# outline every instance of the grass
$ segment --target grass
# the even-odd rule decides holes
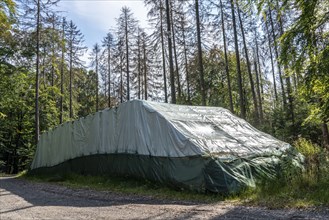
[[[210,203],[221,202],[219,201],[229,200],[233,202],[236,201],[237,196],[224,196],[216,194],[210,193],[206,193],[193,192],[188,190],[176,189],[176,190],[167,186],[159,184],[145,180],[140,180],[132,178],[124,177],[102,176],[87,176],[75,174],[69,174],[64,176],[56,175],[29,175],[26,173],[22,173],[20,177],[31,181],[42,182],[48,182],[58,184],[72,188],[91,189],[101,191],[108,191],[120,193],[137,195],[144,196],[151,196],[155,198],[185,201],[189,201]]]
[[[101,191],[109,191],[119,193],[130,194],[144,196],[151,196],[155,198],[164,199],[184,201],[190,201],[208,203],[216,203],[222,201],[229,201],[235,204],[241,204],[255,206],[262,206],[270,208],[305,208],[329,206],[329,179],[318,181],[314,179],[310,179],[308,175],[303,175],[297,179],[286,181],[280,179],[269,181],[269,180],[259,184],[257,188],[247,189],[236,195],[222,195],[211,193],[200,193],[179,189],[175,189],[159,184],[145,180],[139,180],[132,178],[125,177],[95,176],[87,176],[72,174],[63,176],[57,175],[42,175],[34,176],[23,173],[18,176],[31,181],[42,182],[47,182],[61,185],[73,188],[91,189]]]

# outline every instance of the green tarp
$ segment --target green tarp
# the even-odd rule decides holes
[[[121,104],[118,108],[104,110],[72,122],[65,123],[52,130],[42,134],[37,149],[31,168],[31,172],[39,173],[46,172],[60,173],[71,172],[76,172],[84,174],[105,174],[128,175],[157,181],[179,187],[201,191],[224,192],[234,192],[245,186],[255,186],[255,180],[261,176],[274,176],[278,171],[278,167],[282,157],[290,156],[294,151],[290,145],[278,140],[271,136],[257,130],[244,120],[237,117],[225,109],[218,107],[187,106],[136,100]]]

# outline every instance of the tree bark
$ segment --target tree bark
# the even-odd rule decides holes
[[[275,57],[277,62],[278,69],[280,82],[281,86],[283,102],[283,105],[284,109],[288,109],[286,107],[286,97],[284,84],[282,74],[281,66],[279,62],[279,55],[277,46],[276,41],[276,35],[274,30],[274,26],[272,16],[272,11],[273,10],[269,9],[269,17],[271,26],[271,30],[274,46]]]
[[[171,2],[171,9],[170,13],[171,19],[172,39],[173,45],[174,56],[175,64],[175,74],[177,85],[178,98],[181,99],[181,86],[179,74],[178,61],[177,51],[176,48],[175,35],[174,22],[173,15],[173,11],[172,0]]]
[[[227,53],[226,36],[225,28],[224,17],[224,13],[223,9],[222,0],[220,0],[221,19],[222,28],[223,40],[224,49],[225,65],[225,70],[227,79],[228,91],[229,95],[229,99],[230,109],[233,114],[234,112],[233,101],[232,94],[231,81],[229,71],[229,66]]]
[[[128,38],[128,20],[127,13],[125,10],[125,40],[126,44],[125,42],[126,50],[126,63],[127,79],[127,101],[131,100],[130,99],[130,81],[129,64],[129,54],[128,41],[129,43]]]
[[[268,42],[270,53],[271,65],[273,81],[274,91],[275,97],[275,101],[278,102],[278,98],[276,82],[275,74],[274,69],[274,65],[272,49],[271,45],[270,36],[269,27],[268,29],[267,21],[265,21],[266,29],[268,37],[266,38],[268,38]]]
[[[239,94],[239,99],[240,111],[241,111],[240,115],[243,119],[244,118],[246,117],[246,113],[243,89],[242,79],[240,62],[240,58],[238,42],[237,33],[236,23],[234,7],[234,0],[230,0],[231,5],[232,17],[233,26],[234,34],[234,40],[236,57],[237,73],[237,79]]]
[[[187,87],[187,98],[188,104],[191,104],[190,87],[188,64],[187,53],[186,43],[185,32],[185,27],[184,25],[185,21],[183,16],[181,18],[181,25],[182,31],[183,43],[184,57],[186,77]]]
[[[198,66],[200,77],[200,88],[202,104],[204,107],[206,104],[206,96],[204,76],[203,63],[202,55],[201,36],[200,24],[199,9],[199,1],[197,0],[195,0],[196,19],[197,34],[197,38],[198,56]]]
[[[243,23],[241,18],[241,14],[238,3],[237,1],[237,8],[239,21],[241,30],[243,43],[244,47],[245,55],[247,64],[248,76],[249,74],[250,87],[252,95],[254,108],[254,112],[255,116],[256,124],[258,124],[259,118],[259,112],[257,99],[255,90],[254,81],[252,75],[250,64],[249,56],[247,47],[246,42],[245,36]]]
[[[61,68],[60,73],[61,71],[61,77],[60,84],[61,88],[60,105],[60,124],[64,123],[63,122],[63,105],[64,87],[64,61],[65,45],[65,41],[64,43],[65,37],[65,18],[63,18],[62,28],[62,32],[61,53]]]
[[[39,140],[40,133],[39,116],[39,64],[40,52],[39,54],[40,46],[40,0],[38,0],[37,3],[37,35],[36,62],[36,72],[35,91],[35,144],[37,144]]]
[[[163,71],[164,87],[165,103],[168,103],[167,84],[166,69],[165,57],[164,44],[163,24],[163,9],[162,0],[160,0],[160,25],[161,43],[162,59]]]
[[[169,61],[170,75],[171,91],[172,103],[175,104],[176,104],[176,98],[175,81],[173,64],[172,45],[172,41],[171,36],[172,36],[171,31],[170,10],[169,5],[169,0],[166,0],[166,9],[167,23],[168,45],[169,57]]]
[[[147,80],[148,82],[147,77],[147,62],[146,64],[147,60],[146,47],[145,38],[143,41],[143,68],[144,72],[143,70],[144,76],[144,97],[146,101],[148,98],[148,93]]]

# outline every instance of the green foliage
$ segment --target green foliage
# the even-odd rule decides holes
[[[327,189],[329,188],[329,153],[325,150],[319,147],[319,146],[304,138],[299,138],[294,145],[298,151],[304,154],[304,169],[298,169],[298,167],[294,166],[294,161],[284,157],[281,164],[282,172],[275,180],[266,180],[258,184],[260,186],[255,189],[247,191],[242,194],[242,198],[247,198],[250,203],[259,205],[263,205],[276,208],[320,206],[329,206],[329,193]]]

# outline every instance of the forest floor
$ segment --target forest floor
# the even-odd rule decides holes
[[[329,209],[269,209],[262,207],[258,207],[246,206],[236,202],[230,201],[225,201],[213,203],[182,201],[155,198],[151,196],[144,196],[85,189],[76,189],[70,188],[56,184],[48,183],[33,182],[25,179],[14,177],[0,177],[0,220],[11,219],[107,219],[272,219],[329,219]]]

